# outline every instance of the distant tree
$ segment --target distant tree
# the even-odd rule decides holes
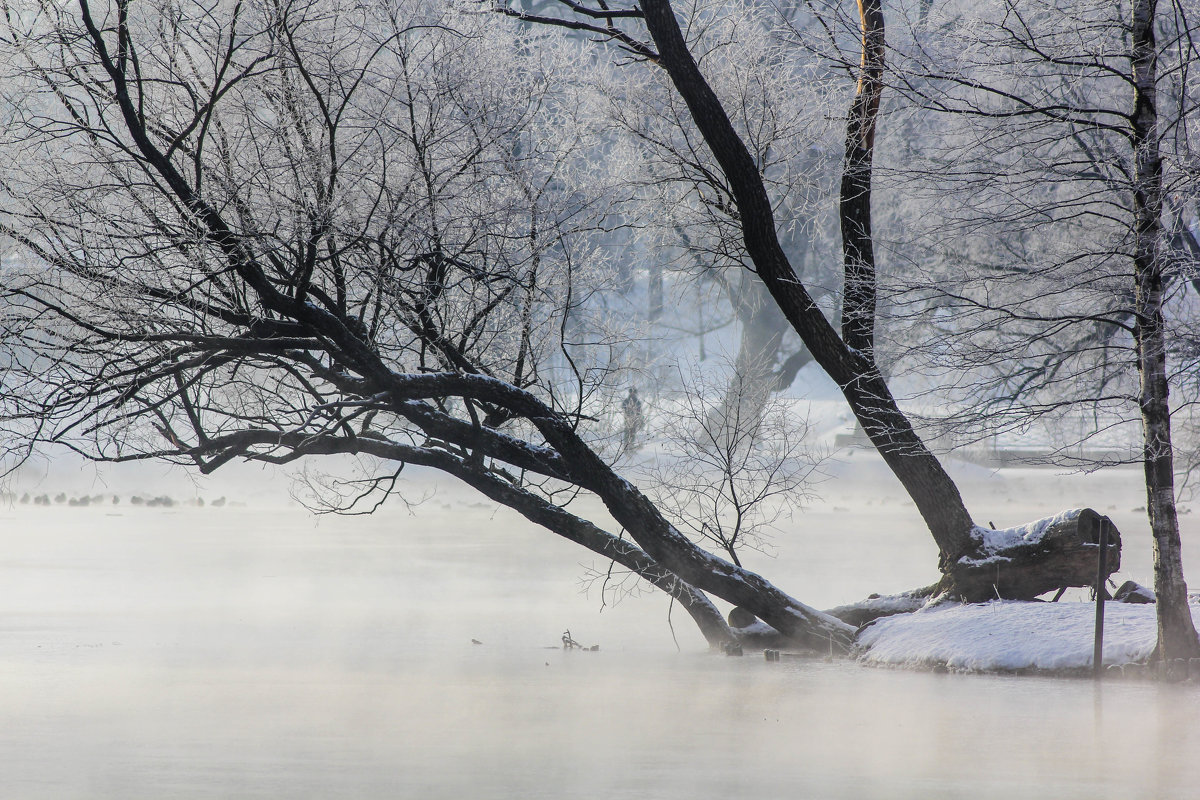
[[[738,398],[752,414],[754,400],[790,387],[800,369],[813,359],[749,264],[728,182],[692,123],[687,105],[659,71],[630,67],[605,83],[613,126],[627,141],[626,159],[616,170],[631,186],[635,199],[626,216],[647,256],[639,260],[646,273],[649,314],[655,332],[722,331],[720,357],[732,356],[729,401]],[[837,313],[839,276],[835,257],[837,176],[840,172],[841,122],[828,112],[831,103],[840,106],[846,93],[845,77],[826,68],[824,61],[798,57],[771,32],[776,15],[766,8],[713,5],[702,34],[689,42],[735,117],[749,149],[756,154],[778,224],[781,245],[808,284],[820,287],[814,295],[828,313]],[[808,16],[794,23],[799,27],[817,26]],[[541,7],[543,16],[554,10],[555,2]],[[703,309],[691,309],[690,302],[708,303]],[[669,298],[667,314],[662,313],[664,295]]]

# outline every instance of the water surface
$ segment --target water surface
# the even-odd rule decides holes
[[[0,517],[0,797],[27,798],[710,798],[1157,798],[1190,796],[1200,781],[1200,688],[1126,682],[1095,686],[1084,681],[910,673],[799,659],[775,663],[710,655],[685,615],[654,594],[601,604],[600,581],[580,592],[591,556],[466,495],[448,493],[413,515],[394,509],[369,518],[314,518],[297,508],[9,508]],[[754,565],[810,603],[829,606],[875,590],[906,589],[932,577],[932,544],[899,502],[878,493],[849,513],[836,496],[796,521],[799,539]],[[600,652],[563,652],[558,637],[566,630]]]

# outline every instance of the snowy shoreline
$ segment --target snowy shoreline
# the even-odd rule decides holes
[[[876,620],[861,632],[856,643],[856,659],[864,665],[976,673],[1041,674],[1069,675],[1092,671],[1095,604],[1087,602],[1059,602],[994,601],[981,604],[942,604],[908,614],[901,614]],[[1155,605],[1108,602],[1105,611],[1103,663],[1109,665],[1143,664],[1150,658],[1156,643]],[[1193,618],[1197,608],[1193,600]]]

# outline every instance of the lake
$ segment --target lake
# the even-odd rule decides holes
[[[220,507],[133,508],[127,502],[82,508],[12,505],[0,512],[0,798],[774,798],[1166,798],[1190,796],[1200,784],[1200,686],[902,672],[806,658],[767,663],[757,653],[738,658],[709,654],[687,616],[654,592],[631,597],[594,557],[459,489],[443,486],[412,515],[399,506],[364,518],[316,517],[280,502]],[[774,558],[751,554],[750,565],[810,604],[826,606],[931,582],[937,553],[914,511],[874,460],[855,456],[818,502],[787,524]],[[1126,538],[1123,574],[1149,583],[1149,547],[1136,469],[1069,478],[1032,470],[992,473],[962,467],[963,487],[977,518],[1005,526],[1085,503],[1113,516]],[[560,637],[566,632],[599,652],[563,651]],[[1196,564],[1188,515],[1186,564]]]

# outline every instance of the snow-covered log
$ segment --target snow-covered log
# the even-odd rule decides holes
[[[911,613],[923,608],[938,590],[940,585],[935,585],[898,594],[884,596],[873,594],[863,600],[829,609],[824,612],[859,628],[877,619],[893,615]]]
[[[1031,599],[1047,592],[1066,587],[1092,586],[1096,581],[1100,526],[1103,520],[1109,525],[1106,577],[1120,569],[1121,535],[1108,518],[1091,509],[1072,509],[1022,526],[1000,530],[975,529],[980,545],[977,552],[959,559],[950,567],[948,576],[962,599],[974,602],[997,598],[1012,599]]]

